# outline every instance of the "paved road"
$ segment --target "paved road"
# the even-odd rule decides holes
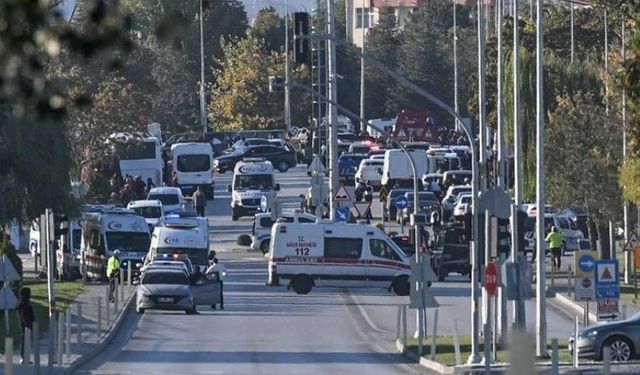
[[[266,260],[259,253],[249,252],[235,244],[237,235],[251,232],[252,219],[246,217],[234,222],[230,219],[229,195],[225,189],[232,175],[228,173],[218,179],[216,200],[208,203],[207,212],[211,223],[212,247],[230,270],[225,286],[225,311],[204,309],[196,316],[169,313],[149,312],[141,316],[131,313],[127,320],[123,335],[113,342],[107,350],[84,367],[82,373],[102,374],[155,373],[206,374],[257,374],[374,373],[394,374],[421,373],[421,369],[409,363],[394,352],[397,305],[407,303],[407,297],[394,296],[385,290],[356,290],[315,288],[308,296],[298,296],[284,287],[272,288],[266,286]],[[470,333],[470,290],[468,281],[458,275],[447,282],[435,284],[433,290],[441,305],[438,334],[453,334],[453,320],[457,321],[461,336]],[[309,184],[302,167],[277,176],[285,202],[285,209],[299,207],[299,195],[304,193]],[[549,337],[567,337],[571,331],[571,319],[551,309],[548,313],[549,323]],[[534,305],[532,301],[526,306],[532,332],[534,321]],[[374,205],[374,216],[379,216],[379,205]],[[410,319],[410,332],[414,325],[414,319]]]

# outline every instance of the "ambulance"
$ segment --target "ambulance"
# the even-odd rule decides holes
[[[150,242],[150,235],[149,228],[144,218],[127,209],[115,208],[96,213],[88,214],[82,228],[80,269],[83,277],[96,280],[107,280],[106,269],[108,258],[112,256],[115,250],[120,250],[120,262],[123,278],[126,276],[129,261],[132,265],[133,276],[137,275],[143,259],[149,250]]]
[[[261,206],[262,197],[267,198],[267,205],[270,206],[275,199],[280,188],[279,184],[275,183],[275,178],[272,164],[263,158],[246,158],[237,163],[234,169],[232,184],[228,186],[228,191],[232,194],[231,198],[232,220],[236,221],[243,216],[252,216],[260,210]]]
[[[208,262],[209,244],[207,238],[199,224],[194,220],[186,220],[182,218],[164,220],[161,225],[157,226],[152,234],[150,250],[145,260],[145,266],[157,259],[165,257],[170,260],[174,257],[187,256],[194,267],[198,266],[203,273],[206,269]]]
[[[408,256],[384,232],[377,228],[363,224],[320,223],[313,225],[297,223],[276,223],[272,230],[268,266],[268,285],[286,285],[299,294],[308,294],[314,286],[321,287],[377,287],[392,290],[399,295],[409,295],[409,276],[411,271]]]

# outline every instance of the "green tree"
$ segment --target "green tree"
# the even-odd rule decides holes
[[[252,29],[256,37],[264,40],[266,51],[279,51],[283,50],[285,42],[285,27],[284,18],[279,16],[275,8],[271,7],[267,7],[260,10],[257,14]]]
[[[546,133],[545,150],[545,172],[547,180],[546,188],[549,202],[559,207],[582,206],[586,208],[590,217],[598,228],[598,238],[606,238],[604,228],[609,221],[615,221],[621,212],[622,202],[620,198],[622,194],[618,184],[618,170],[621,164],[620,144],[622,140],[621,130],[617,122],[613,122],[598,98],[590,93],[577,92],[572,95],[565,95],[557,98],[557,108],[549,114],[549,121]],[[592,232],[590,238],[594,238]]]

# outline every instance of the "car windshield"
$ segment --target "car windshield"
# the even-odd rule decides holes
[[[261,190],[273,188],[273,176],[270,174],[255,174],[253,175],[236,175],[234,182],[234,188],[239,190],[250,189],[257,189]]]
[[[177,158],[177,170],[181,172],[201,172],[208,171],[211,166],[211,161],[210,156],[205,154],[199,155],[179,155]]]
[[[176,205],[180,203],[180,202],[179,198],[177,194],[149,194],[147,198],[149,200],[159,200],[164,205]]]
[[[352,145],[351,150],[352,152],[357,153],[367,153],[370,151],[370,147],[368,146],[359,146],[353,147]]]
[[[359,164],[360,162],[364,157],[362,156],[342,156],[338,159],[340,163]]]
[[[149,250],[150,244],[150,237],[148,233],[140,232],[118,232],[114,231],[112,232],[106,232],[106,242],[109,250],[114,250],[140,252],[145,252]]]
[[[141,283],[144,285],[155,284],[183,285],[188,285],[189,283],[187,278],[185,274],[181,272],[148,272],[150,273],[145,273]]]
[[[157,248],[157,255],[169,254],[171,255],[176,254],[183,255],[187,255],[192,264],[197,265],[208,265],[208,248]]]
[[[133,209],[136,214],[145,218],[154,219],[156,219],[162,216],[161,208],[159,207],[150,206],[148,207],[137,207]]]

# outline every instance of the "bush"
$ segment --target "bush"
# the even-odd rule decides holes
[[[246,234],[242,234],[237,237],[237,244],[241,246],[247,246],[245,247],[251,246],[252,239],[250,235]]]

